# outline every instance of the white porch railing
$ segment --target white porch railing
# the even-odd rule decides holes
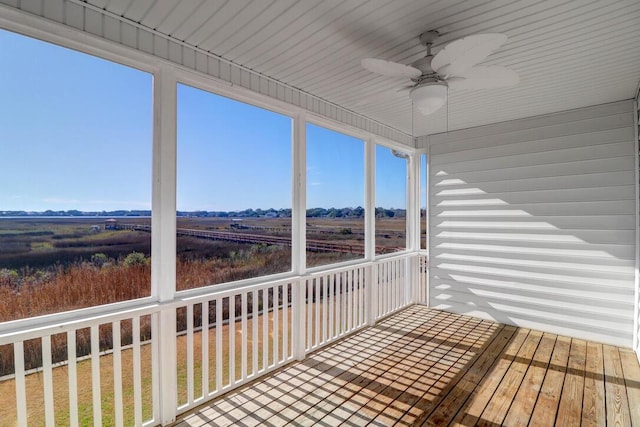
[[[410,304],[427,300],[426,273],[426,257],[413,253],[388,257],[380,260],[315,272],[304,276],[230,289],[213,290],[208,294],[178,299],[166,304],[149,304],[116,312],[36,325],[2,332],[0,340],[0,363],[13,368],[0,379],[0,400],[9,403],[0,415],[8,424],[80,425],[90,423],[100,426],[104,418],[114,425],[156,425],[277,368],[364,327]],[[172,336],[171,347],[175,349],[176,369],[168,369],[159,342]],[[175,406],[161,408],[167,393],[175,393]],[[161,386],[167,374],[174,385],[171,391]],[[166,319],[173,319],[174,325],[165,325]]]

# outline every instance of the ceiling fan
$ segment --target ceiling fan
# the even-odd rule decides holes
[[[448,89],[480,89],[512,86],[518,84],[519,76],[514,70],[500,66],[476,66],[505,43],[507,35],[496,33],[470,35],[449,43],[434,56],[431,52],[432,45],[440,33],[436,31],[426,31],[419,36],[421,44],[425,45],[427,50],[426,56],[409,65],[373,58],[366,58],[361,61],[362,66],[369,71],[386,76],[408,78],[414,83],[402,89],[409,89],[409,96],[421,114],[426,115],[434,113],[447,102]]]

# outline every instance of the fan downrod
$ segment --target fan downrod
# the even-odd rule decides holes
[[[432,80],[435,78],[434,72],[431,66],[431,61],[434,57],[431,53],[431,47],[433,43],[439,35],[438,31],[432,30],[420,34],[419,38],[422,45],[426,46],[426,56],[423,57],[413,62],[411,66],[418,69],[422,72],[421,76],[411,80],[417,83],[421,83],[427,79]]]

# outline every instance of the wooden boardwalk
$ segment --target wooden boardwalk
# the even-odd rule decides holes
[[[291,237],[285,237],[266,234],[253,234],[249,233],[206,230],[177,228],[176,232],[178,236],[183,236],[241,243],[274,245],[291,247],[292,242]],[[306,247],[308,251],[319,252],[329,252],[346,253],[364,255],[365,252],[364,243],[329,240],[322,240],[306,239]],[[151,232],[151,226],[142,224],[118,224],[117,229]],[[406,249],[401,247],[391,247],[379,245],[376,248],[376,254],[385,254]]]
[[[189,414],[176,423],[179,427],[208,425],[269,426],[294,425],[403,426],[418,425],[499,426],[573,426],[577,425],[612,426],[640,426],[640,368],[635,354],[631,350],[509,326],[429,309],[421,306],[412,306],[366,330],[312,354],[302,362],[292,364],[266,377],[217,399]]]

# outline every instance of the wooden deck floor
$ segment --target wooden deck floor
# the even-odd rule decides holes
[[[640,368],[635,355],[631,350],[509,326],[429,309],[421,306],[413,306],[357,334],[310,355],[305,361],[290,365],[261,380],[232,392],[185,416],[177,423],[179,427],[209,425],[260,425],[275,426],[286,425],[355,426],[368,425],[495,426],[499,425],[564,426],[585,425],[640,426]]]

